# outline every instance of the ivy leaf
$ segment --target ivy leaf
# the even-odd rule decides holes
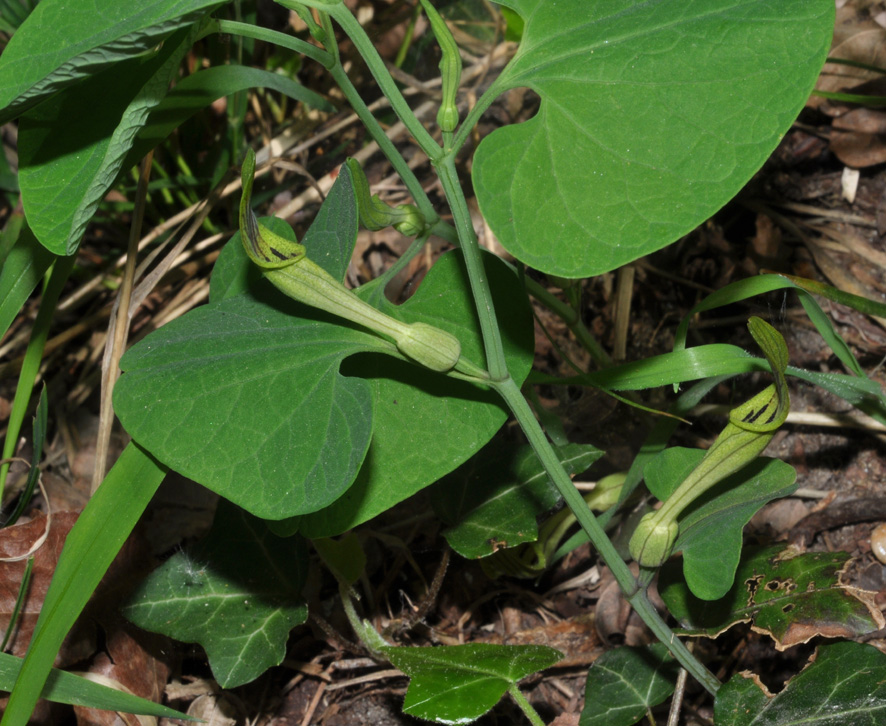
[[[886,655],[870,645],[852,642],[819,645],[812,662],[800,673],[788,682],[784,689],[774,696],[764,689],[756,679],[745,674],[737,674],[720,688],[716,696],[714,714],[717,726],[779,726],[790,723],[812,726],[851,726],[882,723],[886,717]]]
[[[302,538],[279,538],[271,533],[262,521],[221,500],[210,534],[193,549],[176,553],[142,582],[123,610],[124,615],[138,626],[186,642],[200,643],[206,651],[215,678],[223,688],[231,688],[252,681],[270,667],[281,663],[285,655],[289,630],[307,619],[307,606],[301,595],[307,571],[307,549]]]
[[[475,643],[466,645],[434,647],[391,647],[382,650],[392,663],[411,678],[403,709],[405,713],[420,718],[446,724],[465,724],[477,719],[493,707],[509,687],[529,675],[557,663],[563,656],[560,652],[545,646],[507,646]]]
[[[589,6],[586,0],[498,0],[521,15],[525,22],[520,49],[494,84],[497,91],[526,86],[541,96],[540,110],[531,120],[492,131],[478,146],[473,165],[474,186],[483,215],[507,250],[529,266],[565,277],[587,277],[611,270],[667,245],[697,226],[733,197],[772,152],[805,103],[825,59],[833,30],[834,4],[829,0],[604,0]]]
[[[588,672],[585,694],[585,703],[578,726],[629,726],[640,720],[653,707],[663,702],[674,690],[679,668],[662,643],[642,648],[620,647],[606,652],[595,661]]]
[[[686,582],[694,595],[705,600],[715,600],[724,596],[732,585],[741,554],[743,528],[758,510],[771,500],[790,495],[796,488],[796,473],[793,467],[779,460],[760,457],[707,491],[689,506],[678,518],[680,529],[673,551],[682,552]],[[672,447],[663,451],[648,464],[645,470],[647,486],[656,497],[664,502],[706,455],[703,450]]]
[[[561,499],[531,447],[515,445],[509,442],[496,442],[484,448],[468,462],[435,484],[431,490],[432,505],[437,515],[451,527],[443,533],[454,550],[466,558],[486,557],[503,548],[515,547],[524,542],[536,541],[538,537],[536,518],[556,505]],[[568,444],[558,450],[559,459],[569,475],[585,470],[604,453],[590,445]]]
[[[821,552],[800,554],[778,546],[746,551],[736,573],[735,583],[722,599],[710,602],[695,597],[680,576],[679,565],[669,561],[660,571],[659,591],[669,610],[688,634],[715,636],[739,622],[751,622],[754,629],[772,636],[778,651],[807,641],[816,636],[854,638],[884,627],[883,618],[873,601],[873,594],[842,585],[839,578],[850,556],[843,552]]]

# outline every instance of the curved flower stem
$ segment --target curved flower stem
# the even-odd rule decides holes
[[[552,447],[534,416],[528,403],[513,380],[489,383],[506,402],[552,481],[573,513],[592,544],[610,569],[628,601],[659,640],[666,645],[681,665],[711,693],[716,693],[720,685],[716,677],[699,661],[688,650],[667,625],[652,605],[623,560],[561,465]]]

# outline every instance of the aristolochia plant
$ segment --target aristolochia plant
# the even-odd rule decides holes
[[[470,108],[459,95],[462,58],[446,20],[429,0],[419,0],[441,51],[441,99],[435,125],[425,126],[415,116],[360,23],[341,0],[276,0],[305,21],[305,39],[225,19],[225,0],[153,0],[135,6],[104,0],[80,4],[42,0],[0,56],[0,122],[18,119],[19,181],[27,223],[0,272],[0,322],[8,324],[42,277],[52,271],[40,315],[50,316],[86,227],[114,181],[186,119],[219,98],[261,85],[323,110],[330,102],[277,73],[235,65],[209,67],[180,79],[180,63],[196,41],[222,33],[268,41],[320,64],[330,75],[411,193],[412,203],[391,207],[372,194],[359,164],[347,160],[308,232],[299,241],[280,219],[255,217],[252,200],[256,154],[232,131],[242,183],[238,230],[221,251],[213,272],[209,302],[151,334],[123,356],[113,406],[132,439],[69,535],[2,723],[26,724],[62,640],[168,470],[173,468],[223,496],[212,532],[194,548],[171,558],[142,584],[124,609],[127,617],[146,628],[203,645],[221,686],[244,684],[283,659],[288,631],[308,616],[302,595],[310,541],[336,579],[349,622],[369,653],[389,660],[412,678],[404,710],[423,718],[456,724],[480,717],[507,691],[535,725],[542,721],[516,686],[520,679],[559,660],[552,648],[472,645],[430,649],[398,647],[361,618],[352,599],[365,562],[357,535],[334,539],[428,486],[454,549],[482,557],[538,539],[537,521],[562,500],[583,531],[565,541],[564,514],[543,529],[539,568],[588,538],[660,645],[643,656],[620,650],[589,678],[584,723],[626,723],[668,697],[674,686],[673,658],[711,693],[726,724],[742,685],[725,687],[673,632],[647,598],[646,586],[673,552],[682,552],[690,596],[715,600],[731,592],[742,551],[741,528],[764,502],[793,491],[795,474],[786,464],[757,457],[788,414],[787,374],[814,381],[886,421],[883,394],[866,376],[809,295],[807,282],[771,276],[720,291],[703,304],[712,307],[780,287],[796,288],[816,326],[853,375],[826,375],[789,368],[783,339],[758,318],[749,324],[766,360],[727,345],[682,347],[671,354],[582,375],[581,381],[613,392],[705,379],[676,399],[672,412],[682,416],[723,376],[770,369],[776,383],[733,411],[725,430],[707,453],[664,448],[677,419],[660,422],[634,464],[593,512],[570,480],[603,453],[545,433],[521,390],[533,360],[530,294],[565,318],[587,348],[597,352],[576,311],[515,267],[479,249],[459,169],[479,120],[503,92],[525,86],[540,96],[540,111],[526,123],[495,129],[473,151],[471,184],[486,222],[520,264],[560,278],[580,278],[614,269],[673,242],[725,204],[763,163],[802,108],[825,57],[833,26],[833,0],[497,0],[521,36],[517,54]],[[453,222],[447,223],[347,77],[335,33],[347,34],[395,113],[434,166]],[[391,271],[354,291],[342,283],[361,223],[367,229],[393,228],[415,241]],[[649,490],[665,503],[638,524],[629,549],[642,567],[637,579],[603,529],[636,493],[644,473]],[[408,302],[395,306],[383,296],[386,282],[425,246],[432,234],[452,243]],[[24,368],[8,437],[15,441],[37,368]],[[510,415],[517,419],[528,447],[486,446]],[[860,630],[876,628],[876,616],[844,597],[840,616]],[[631,692],[597,698],[603,672],[615,673]],[[767,556],[740,566],[777,569],[779,560]],[[884,707],[860,680],[869,713]],[[840,649],[828,662],[852,664],[853,653]],[[865,650],[865,674],[884,666]],[[41,317],[35,330],[34,360],[42,350]],[[817,669],[803,683],[819,682],[833,672]],[[805,719],[804,705],[796,705],[790,717]]]

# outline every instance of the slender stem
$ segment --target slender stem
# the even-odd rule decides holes
[[[531,723],[535,726],[545,726],[544,722],[539,715],[519,689],[515,683],[511,683],[507,689],[513,699],[523,712]]]
[[[207,34],[215,32],[252,38],[275,44],[306,56],[319,63],[329,70],[334,62],[332,54],[308,42],[283,33],[249,24],[234,21],[213,19],[207,30]]]
[[[349,37],[364,60],[383,93],[388,99],[396,115],[404,124],[426,155],[433,160],[441,156],[442,149],[415,116],[384,64],[373,43],[352,13],[344,4],[340,3],[323,8],[332,18],[336,20]]]
[[[459,182],[453,155],[448,155],[434,163],[452,213],[464,258],[470,285],[477,309],[486,357],[487,368],[493,381],[504,381],[510,378],[506,365],[501,336],[487,278],[474,228],[464,195]]]
[[[612,543],[587,506],[582,496],[560,464],[554,451],[533,414],[528,404],[513,379],[490,383],[506,402],[551,479],[603,560],[610,569],[629,602],[660,641],[666,645],[681,665],[688,671],[711,693],[716,693],[720,684],[714,675],[692,655],[666,624],[650,602]]]
[[[506,90],[501,79],[504,78],[504,72],[488,87],[460,125],[453,139],[446,146],[446,152],[456,154],[465,143],[473,128],[478,122],[482,115],[502,92]]]

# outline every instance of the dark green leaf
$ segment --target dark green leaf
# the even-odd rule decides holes
[[[106,193],[115,180],[137,133],[146,121],[149,113],[165,96],[171,78],[200,29],[194,27],[182,30],[166,42],[158,53],[121,62],[46,101],[23,116],[19,127],[19,180],[25,212],[35,234],[42,244],[57,254],[69,255],[76,251],[86,226]]]
[[[497,441],[484,448],[469,461],[434,485],[431,490],[432,504],[437,515],[451,527],[444,532],[448,542],[456,552],[467,558],[485,557],[500,549],[536,540],[538,533],[536,518],[556,505],[561,498],[532,449],[527,446],[516,447],[513,443]],[[569,475],[582,472],[604,453],[590,445],[569,444],[558,450],[560,460]]]
[[[622,647],[606,652],[595,661],[588,672],[585,694],[585,704],[579,721],[580,726],[629,726],[642,719],[649,709],[661,703],[673,692],[679,668],[662,643],[642,648]]]
[[[358,537],[354,532],[349,532],[340,539],[336,540],[329,538],[319,538],[312,540],[312,543],[328,568],[334,572],[338,578],[349,585],[353,585],[364,571],[366,563],[366,557]]]
[[[221,0],[146,0],[135,5],[112,0],[70,3],[65,0],[42,0],[7,45],[0,60],[0,123],[4,123],[53,93],[99,71],[116,62],[139,55],[151,49],[178,29],[191,25],[215,6],[222,4]]]
[[[237,233],[222,256],[224,262],[212,284],[213,302],[173,322],[134,347],[123,359],[125,374],[115,387],[115,407],[127,430],[173,467],[264,519],[281,519],[320,509],[338,498],[354,480],[369,444],[372,428],[372,389],[366,381],[339,373],[340,361],[355,353],[384,349],[380,339],[286,298],[260,279],[254,295],[239,294],[255,275],[246,264]],[[337,249],[349,252],[356,238],[357,227],[354,194],[346,182],[335,185],[318,217],[317,251]],[[318,265],[342,266],[339,257],[320,253]],[[276,231],[293,238],[292,229],[281,220],[270,220]]]
[[[405,713],[424,719],[449,724],[463,724],[475,720],[492,708],[511,685],[531,674],[555,664],[563,657],[557,650],[543,646],[508,646],[484,644],[470,644],[461,646],[385,648],[384,652],[394,665],[408,675],[411,679],[403,709]]]
[[[795,490],[796,471],[783,461],[761,457],[714,486],[695,501],[678,517],[680,527],[673,551],[683,553],[684,575],[691,590],[698,597],[705,600],[717,600],[730,590],[741,553],[743,527],[760,508],[773,499],[790,495]],[[650,491],[662,501],[666,500],[705,456],[702,450],[673,447],[662,452],[646,466],[645,477]]]
[[[713,602],[701,600],[692,595],[680,575],[679,563],[669,562],[660,571],[659,591],[670,611],[688,634],[715,636],[738,622],[751,622],[756,630],[769,633],[780,650],[807,641],[818,634],[833,637],[856,637],[883,627],[882,618],[873,604],[872,595],[840,584],[840,574],[850,556],[844,552],[828,553],[823,552],[800,554],[777,546],[758,550],[746,549],[736,573],[735,583],[724,598]]]
[[[186,642],[200,643],[206,651],[214,676],[222,687],[229,688],[252,681],[271,666],[278,665],[284,659],[289,631],[307,619],[307,606],[301,595],[307,571],[307,550],[302,538],[277,538],[261,521],[222,499],[211,532],[195,547],[175,554],[141,583],[123,610],[126,617],[141,627]]]
[[[775,697],[766,692],[751,678],[738,673],[718,691],[715,703],[715,718],[717,726],[783,726],[787,724],[802,724],[806,726],[877,726],[886,720],[886,655],[870,645],[853,642],[820,645],[812,663],[790,681]]]
[[[345,362],[347,373],[368,379],[374,390],[374,427],[372,443],[357,480],[344,496],[326,509],[301,519],[298,529],[309,537],[337,535],[384,511],[452,471],[485,445],[506,420],[508,413],[496,395],[481,387],[442,376],[432,375],[413,365],[383,356],[365,356]],[[463,355],[476,362],[483,362],[483,347],[461,255],[454,251],[438,259],[414,296],[400,307],[384,301],[382,311],[409,322],[421,320],[456,335],[460,340]],[[515,274],[493,255],[485,255],[486,272],[497,307],[510,374],[520,384],[525,378],[532,363],[532,320],[525,294]]]
[[[4,335],[15,318],[56,257],[41,245],[34,236],[29,227],[25,226],[21,231],[19,238],[0,268],[0,338]]]
[[[528,86],[542,98],[539,113],[529,121],[495,130],[480,143],[473,165],[474,184],[481,210],[503,245],[520,260],[537,269],[567,277],[582,277],[605,272],[662,247],[690,231],[733,197],[770,154],[807,100],[830,45],[834,13],[832,0],[688,0],[677,3],[661,0],[606,0],[594,3],[592,13],[586,0],[501,0],[526,20],[521,46],[494,86],[499,91]]]

